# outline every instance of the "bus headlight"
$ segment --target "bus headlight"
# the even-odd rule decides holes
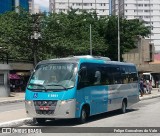
[[[68,99],[70,100],[65,100],[61,101],[61,105],[64,105],[70,102],[74,101],[74,99]]]
[[[31,105],[31,101],[24,101],[29,105]]]

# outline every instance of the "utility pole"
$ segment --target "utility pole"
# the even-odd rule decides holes
[[[118,2],[118,61],[120,61],[120,7],[119,0],[117,0]]]
[[[90,23],[90,55],[92,55],[92,28]]]
[[[44,15],[39,13],[37,14],[32,14],[33,23],[32,28],[32,36],[31,34],[32,48],[33,57],[34,67],[37,63],[37,53],[39,41],[40,37],[41,39],[40,26],[40,17]]]

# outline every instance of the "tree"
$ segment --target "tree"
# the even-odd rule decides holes
[[[26,59],[30,60],[31,52],[32,52],[30,46],[30,41],[29,37],[31,33],[31,28],[29,27],[31,22],[30,22],[31,20],[30,15],[26,12],[21,12],[21,14],[20,14],[13,12],[8,12],[4,14],[1,14],[0,17],[0,42],[1,46],[6,48],[8,52],[10,58],[19,59],[17,60]]]
[[[39,18],[38,24],[35,23],[32,16],[28,13],[24,11],[21,11],[20,14],[13,12],[9,12],[4,14],[0,14],[0,45],[6,48],[9,54],[9,57],[18,60],[24,59],[32,61],[36,59],[39,61],[45,59],[53,58],[58,57],[64,57],[72,55],[84,55],[89,54],[90,48],[90,33],[89,29],[90,23],[92,27],[92,31],[93,55],[98,56],[108,56],[113,60],[117,60],[117,17],[115,16],[98,17],[96,12],[89,13],[83,10],[81,14],[77,14],[77,10],[71,9],[67,14],[63,13],[52,13],[48,15],[45,14]],[[145,27],[143,23],[138,20],[128,20],[120,18],[120,24],[121,50],[121,54],[135,48],[135,39],[137,35],[146,36],[150,33],[149,28]],[[31,37],[35,29],[37,24],[38,28],[41,34],[41,39],[34,43]]]
[[[59,57],[63,57],[71,55],[80,55],[89,54],[89,40],[90,42],[89,35],[89,25],[92,24],[92,29],[93,49],[93,54],[96,55],[102,55],[102,54],[107,47],[106,47],[104,39],[99,33],[97,28],[98,20],[97,16],[94,14],[88,13],[84,11],[82,14],[76,14],[76,10],[71,10],[66,14],[62,13],[58,14],[54,13],[49,15],[46,20],[46,26],[47,26],[42,33],[42,37],[43,37],[46,44],[48,45],[50,52],[49,54],[51,54],[54,56]]]
[[[144,37],[147,37],[150,32],[150,28],[145,26],[144,23],[145,22],[140,21],[137,19],[129,20],[122,18],[120,18],[120,40],[121,38],[120,50],[121,54],[122,54],[129,51],[130,50],[135,48],[135,41],[137,36],[140,35]],[[108,56],[113,60],[117,60],[118,56],[117,57],[118,41],[118,33],[117,17],[115,16],[110,16],[109,18],[108,16],[108,21],[105,30],[105,35],[104,37],[106,41],[109,45],[107,52]],[[122,61],[122,58],[121,59]]]

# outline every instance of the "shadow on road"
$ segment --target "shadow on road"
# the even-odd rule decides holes
[[[30,123],[32,124],[26,124],[29,126],[76,126],[80,124],[78,123],[77,119],[58,119],[56,120],[47,120],[44,124],[40,125],[42,124],[38,124],[36,123],[35,125],[35,122]],[[115,111],[113,111],[109,112],[96,115],[89,117],[87,122],[85,123],[87,123],[103,119],[112,117],[118,115],[123,115],[117,110]],[[136,111],[139,109],[127,109],[127,112],[124,114],[128,114],[127,113]]]

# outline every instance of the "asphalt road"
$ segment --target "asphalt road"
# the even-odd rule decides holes
[[[120,113],[116,111],[98,115],[90,117],[87,123],[79,125],[76,120],[70,119],[72,120],[65,120],[47,121],[43,126],[30,124],[23,126],[22,125],[22,130],[25,127],[33,128],[37,128],[38,127],[39,129],[44,126],[45,126],[45,132],[49,133],[59,129],[61,133],[51,133],[46,136],[50,135],[61,136],[63,135],[68,136],[73,136],[77,135],[82,136],[80,135],[90,136],[90,135],[94,136],[98,135],[99,136],[113,135],[114,136],[144,136],[159,136],[160,134],[160,133],[120,133],[122,134],[116,133],[107,133],[107,134],[99,132],[97,133],[93,133],[95,130],[100,131],[96,128],[99,127],[106,127],[107,130],[109,126],[110,127],[114,127],[110,129],[112,129],[118,127],[123,127],[124,129],[128,127],[143,127],[147,129],[147,127],[154,127],[152,128],[160,127],[160,98],[156,98],[154,99],[150,99],[141,101],[128,109],[127,113],[123,114],[118,114]],[[74,130],[79,129],[78,133],[69,133],[63,131],[67,129],[58,128],[62,126],[69,127],[69,129],[71,129],[75,132]],[[84,133],[92,127],[94,127],[92,133]],[[16,136],[18,134],[12,134]],[[86,128],[81,128],[81,127],[85,127]],[[38,135],[36,134],[31,134],[34,135]],[[45,135],[47,134],[43,134],[41,135]],[[30,134],[25,134],[28,135]]]
[[[26,108],[25,107],[24,102],[19,102],[15,103],[11,103],[1,104],[0,107],[0,113],[8,111],[18,110]]]

